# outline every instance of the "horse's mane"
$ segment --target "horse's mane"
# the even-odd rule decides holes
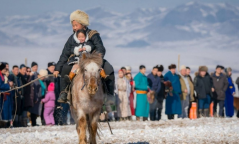
[[[79,67],[81,73],[83,73],[86,65],[90,63],[90,62],[94,62],[95,63],[100,67],[101,67],[103,62],[102,55],[100,53],[94,52],[93,53],[89,54],[91,53],[83,53],[80,60]]]

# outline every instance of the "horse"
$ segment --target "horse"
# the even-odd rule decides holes
[[[71,95],[72,93],[72,103],[70,107],[71,109],[71,113],[76,123],[76,130],[78,134],[80,144],[84,144],[87,143],[86,130],[88,130],[89,134],[89,142],[92,144],[96,144],[96,140],[98,125],[98,121],[105,96],[101,79],[100,74],[102,63],[103,62],[102,57],[99,53],[83,53],[83,54],[80,59],[78,73],[72,82]]]

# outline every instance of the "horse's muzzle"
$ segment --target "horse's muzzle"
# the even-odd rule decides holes
[[[89,85],[87,87],[88,93],[91,95],[95,95],[98,90],[97,79],[95,78],[91,78],[90,81]]]

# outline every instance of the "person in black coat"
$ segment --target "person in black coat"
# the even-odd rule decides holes
[[[208,71],[208,68],[206,66],[202,66],[200,67],[199,68],[199,72],[196,76],[194,80],[194,90],[195,90],[197,94],[198,102],[199,115],[200,117],[203,116],[209,117],[209,109],[211,101],[212,93],[212,91],[213,83],[211,78],[207,71]]]
[[[164,69],[164,68],[161,64],[158,68],[158,70],[157,74],[159,78],[160,76],[161,86],[160,90],[156,96],[156,100],[158,101],[158,112],[157,110],[158,117],[156,117],[156,120],[160,120],[161,118],[163,106],[163,101],[165,98],[165,90],[164,77],[162,73]]]
[[[101,54],[103,59],[106,52],[105,48],[101,39],[100,35],[96,30],[92,30],[88,28],[89,24],[89,19],[88,15],[84,12],[79,10],[75,10],[70,16],[70,21],[72,25],[73,31],[74,32],[68,39],[65,45],[59,60],[57,63],[54,73],[55,77],[56,76],[60,73],[62,77],[69,74],[72,68],[72,65],[68,65],[67,62],[71,55],[75,54],[73,53],[76,49],[78,45],[74,37],[75,33],[77,30],[84,29],[86,32],[90,42],[92,43],[91,52],[97,52]],[[103,61],[103,66],[102,66],[104,70],[101,71],[101,75],[105,80],[109,94],[112,95],[114,94],[114,70],[113,68],[108,61],[104,60]],[[66,81],[62,78],[61,79],[61,92],[57,102],[59,102],[63,103],[67,101],[67,91],[66,89],[67,85]]]

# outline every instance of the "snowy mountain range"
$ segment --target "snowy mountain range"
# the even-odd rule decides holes
[[[148,67],[152,67],[158,64],[164,64],[165,68],[169,64],[178,62],[178,55],[181,54],[181,63],[189,66],[196,72],[199,65],[207,65],[211,71],[215,69],[215,65],[220,64],[226,67],[230,66],[235,70],[239,71],[238,65],[239,35],[239,8],[233,5],[226,3],[211,4],[196,2],[191,2],[172,8],[154,8],[148,9],[140,8],[136,9],[130,13],[125,14],[109,11],[101,7],[97,7],[86,10],[90,17],[90,24],[89,28],[97,30],[100,34],[102,38],[107,51],[106,55],[106,59],[110,61],[116,71],[122,66],[131,65],[136,73],[140,64],[144,64]],[[69,13],[57,12],[49,12],[41,15],[31,16],[24,16],[20,15],[14,16],[7,16],[0,19],[0,49],[5,51],[0,56],[0,61],[7,61],[12,64],[22,64],[27,57],[29,62],[34,61],[39,61],[40,68],[44,68],[49,61],[57,61],[61,53],[63,47],[69,36],[73,33],[69,19]]]
[[[158,42],[186,41],[204,38],[223,36],[234,38],[239,38],[239,8],[228,3],[216,4],[207,4],[196,2],[191,2],[171,9],[162,8],[146,9],[139,8],[128,14],[121,14],[108,11],[100,7],[93,8],[86,11],[90,17],[90,28],[98,30],[101,34],[102,37],[105,42],[116,47],[146,47]],[[55,47],[62,46],[72,32],[68,14],[60,12],[55,12],[51,13],[47,13],[36,16],[13,16],[5,17],[0,19],[0,46],[23,46],[30,47],[34,46],[39,47]]]

